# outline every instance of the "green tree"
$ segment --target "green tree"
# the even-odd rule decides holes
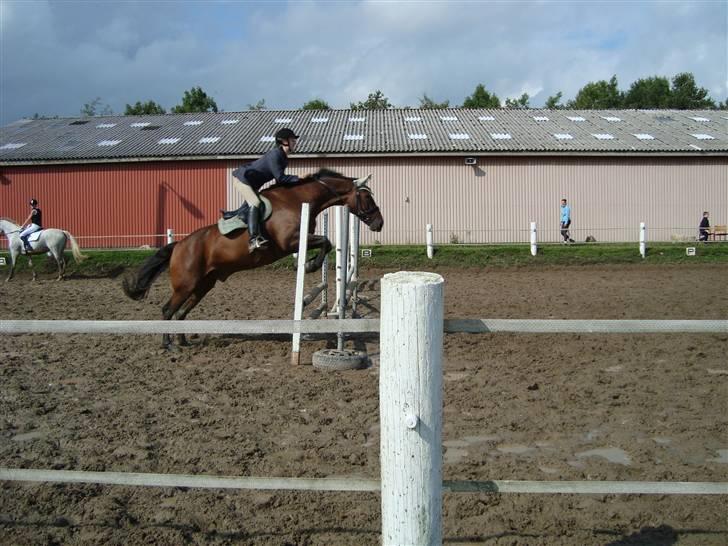
[[[356,103],[350,103],[350,108],[353,110],[365,110],[386,109],[393,108],[393,106],[385,96],[381,90],[377,90],[374,92],[369,94],[367,100]]]
[[[624,94],[623,107],[637,109],[650,109],[667,108],[669,104],[671,91],[669,82],[667,78],[658,76],[639,79],[632,83],[629,90]]]
[[[718,109],[723,110],[728,110],[728,96],[725,101],[721,103],[718,103]]]
[[[560,102],[563,95],[561,90],[554,95],[548,97],[545,102],[545,108],[550,109],[556,109],[561,108]]]
[[[618,89],[617,77],[614,74],[609,81],[602,80],[595,82],[590,82],[580,89],[575,98],[566,105],[570,108],[581,109],[614,109],[622,107],[623,95]]]
[[[708,95],[708,91],[704,88],[698,87],[692,73],[686,72],[677,75],[673,77],[670,95],[669,107],[677,109],[693,109],[716,108],[715,102]]]
[[[428,97],[425,92],[419,100],[421,109],[444,109],[449,108],[449,99],[439,103]]]
[[[473,94],[465,98],[462,107],[465,108],[500,108],[500,99],[493,93],[488,92],[483,84],[478,84],[474,90]]]
[[[259,111],[268,109],[267,108],[265,99],[260,99],[257,103],[253,104],[248,104],[247,107],[248,110]]]
[[[209,96],[199,87],[192,87],[189,91],[185,91],[181,104],[176,106],[171,109],[172,113],[216,112],[218,112],[218,108],[213,98]]]
[[[318,98],[316,98],[309,101],[302,106],[302,110],[329,110],[330,108],[329,104],[323,100]]]
[[[99,96],[94,99],[89,103],[85,103],[81,109],[80,112],[83,117],[92,117],[98,115],[106,116],[113,115],[113,111],[108,104],[102,104],[102,100]]]
[[[506,108],[513,109],[524,109],[529,108],[529,104],[530,98],[527,93],[522,93],[521,97],[512,99],[508,98],[506,99],[505,104]]]
[[[149,115],[166,114],[165,110],[162,106],[151,100],[143,103],[138,100],[134,105],[126,104],[124,115]]]

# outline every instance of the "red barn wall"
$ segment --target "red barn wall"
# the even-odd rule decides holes
[[[194,162],[180,162],[133,163],[4,167],[0,171],[0,214],[21,223],[27,216],[30,209],[28,201],[36,197],[43,212],[44,227],[56,227],[68,230],[78,239],[82,247],[134,247],[144,245],[159,246],[163,241],[153,236],[164,234],[169,227],[177,234],[187,234],[213,222],[219,217],[219,209],[226,206],[226,182],[227,170],[225,162],[216,161]]]

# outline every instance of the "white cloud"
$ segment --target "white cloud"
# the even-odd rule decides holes
[[[153,99],[168,109],[179,102],[185,90],[198,85],[215,98],[221,109],[240,110],[264,97],[269,108],[297,108],[312,98],[322,98],[334,107],[346,107],[380,88],[393,104],[417,106],[423,93],[436,100],[458,105],[480,82],[502,99],[528,93],[535,107],[560,90],[567,101],[586,83],[617,75],[622,89],[638,78],[659,75],[671,77],[682,71],[693,72],[699,85],[707,88],[716,101],[728,97],[728,75],[726,71],[726,4],[705,2],[680,3],[636,2],[629,4],[609,2],[398,2],[180,3],[173,11],[167,2],[61,2],[1,0],[0,123],[4,124],[29,114],[77,115],[82,105],[97,96],[121,113],[126,103]]]

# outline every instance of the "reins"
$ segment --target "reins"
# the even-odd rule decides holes
[[[379,207],[375,205],[371,208],[366,210],[362,210],[361,203],[361,192],[367,191],[371,193],[371,189],[364,187],[357,187],[355,188],[356,196],[356,209],[355,214],[360,217],[366,222],[368,222],[373,214],[379,211]],[[328,185],[318,176],[314,176],[315,180],[320,183],[337,199],[338,199],[346,195],[345,193],[339,193]]]

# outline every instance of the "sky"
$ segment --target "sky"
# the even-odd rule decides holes
[[[0,126],[31,115],[78,117],[83,106],[98,97],[100,107],[108,106],[114,113],[123,114],[126,105],[153,100],[168,110],[181,102],[184,92],[197,85],[213,98],[221,111],[243,111],[263,99],[268,109],[295,109],[318,97],[334,108],[346,108],[378,89],[397,107],[418,106],[423,95],[458,106],[481,83],[503,101],[528,93],[533,107],[541,107],[549,96],[561,91],[568,101],[588,82],[607,79],[616,74],[622,91],[637,79],[658,75],[670,78],[681,72],[693,72],[699,86],[705,87],[716,102],[728,98],[728,1],[502,1],[216,1],[212,0],[138,1],[0,0]]]

